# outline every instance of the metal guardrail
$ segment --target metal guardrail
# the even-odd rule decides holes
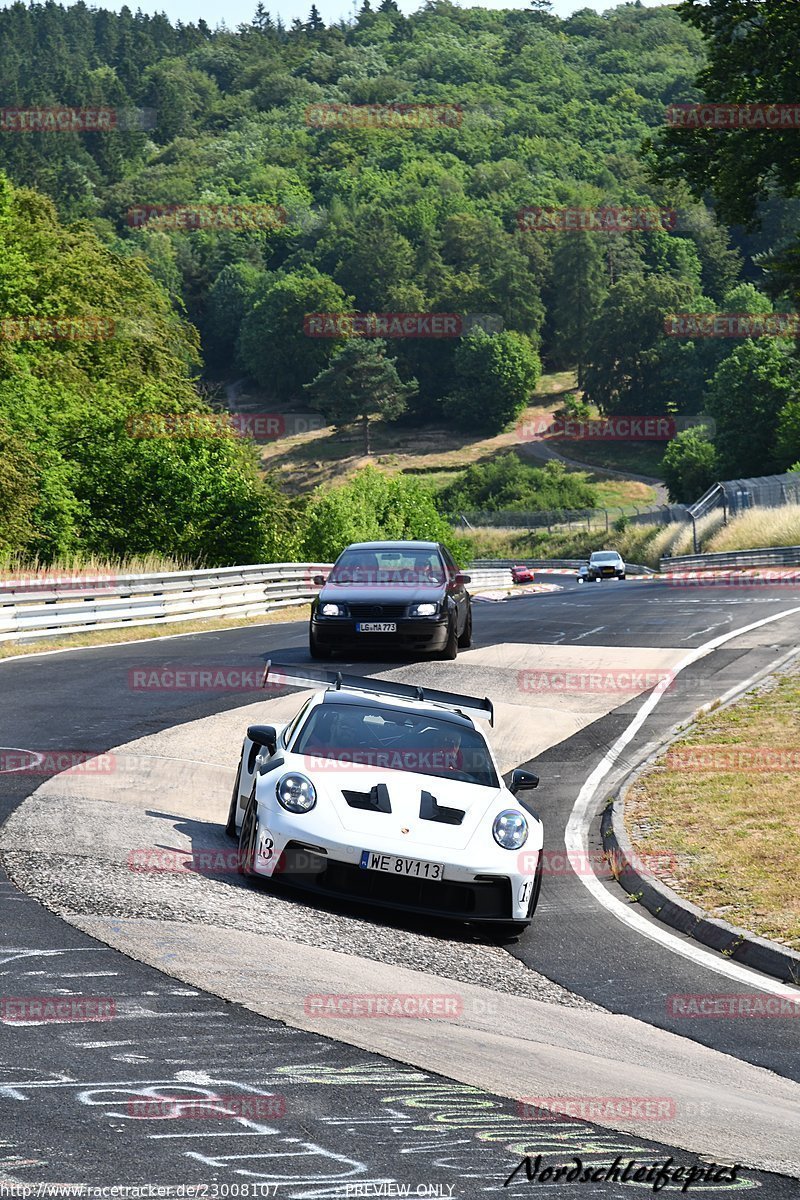
[[[776,566],[800,566],[800,546],[768,548],[660,558],[659,568],[662,573],[679,569],[688,570],[719,569]]]
[[[486,568],[509,567],[516,565],[524,565],[541,571],[548,570],[556,571],[562,569],[567,572],[576,571],[587,562],[586,558],[578,559],[535,559],[522,557],[511,559],[479,559],[475,561],[474,567]],[[638,564],[626,563],[626,572],[633,575],[641,574],[646,575],[656,574],[651,568]]]
[[[307,563],[301,564],[284,563],[154,574],[85,577],[60,575],[54,583],[45,575],[40,587],[34,576],[0,583],[0,642],[64,636],[100,629],[109,630],[155,624],[169,624],[209,618],[251,618],[280,608],[311,601],[318,591],[312,577],[329,572],[332,564]],[[510,570],[494,567],[484,571],[478,566],[472,576],[472,588],[511,585]]]
[[[523,529],[554,529],[564,527],[570,529],[574,526],[584,527],[587,531],[598,530],[609,532],[614,521],[623,518],[630,521],[664,521],[664,506],[649,506],[627,505],[574,510],[498,510],[494,511],[482,510],[465,511],[451,518],[451,524],[469,529],[476,527]]]

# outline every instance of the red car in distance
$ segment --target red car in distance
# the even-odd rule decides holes
[[[533,569],[524,565],[515,565],[511,567],[512,575],[512,579],[515,584],[526,583],[534,583],[534,577]]]

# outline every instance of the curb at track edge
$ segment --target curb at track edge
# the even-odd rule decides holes
[[[731,959],[789,984],[800,985],[800,954],[731,924],[721,919],[708,916],[705,911],[677,894],[657,877],[636,865],[638,858],[628,834],[624,818],[626,798],[631,788],[651,765],[705,713],[726,708],[734,703],[753,687],[788,663],[800,657],[800,650],[795,649],[785,654],[720,697],[701,706],[690,719],[677,722],[655,743],[650,743],[643,749],[637,763],[615,787],[607,790],[603,798],[607,801],[613,791],[619,794],[603,808],[601,819],[603,850],[614,856],[616,882],[629,894],[634,894],[645,909],[660,921]]]

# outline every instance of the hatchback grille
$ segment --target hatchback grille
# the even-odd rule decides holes
[[[389,604],[382,605],[368,604],[349,604],[349,612],[352,617],[364,620],[394,620],[401,619],[406,613],[407,605]]]

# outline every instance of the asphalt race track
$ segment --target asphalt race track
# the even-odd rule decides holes
[[[140,819],[229,846],[215,825],[226,812],[194,796],[194,829],[180,826],[174,797],[153,789],[139,809],[114,804],[114,778],[71,782],[20,771],[0,774],[0,851],[18,887],[0,875],[2,997],[105,997],[113,1019],[54,1023],[0,1019],[0,1184],[194,1185],[198,1196],[278,1195],[287,1200],[385,1194],[479,1196],[488,1192],[570,1194],[571,1182],[528,1182],[522,1172],[502,1187],[524,1154],[542,1155],[542,1165],[664,1162],[687,1165],[716,1156],[696,1149],[690,1123],[722,1129],[727,1115],[710,1109],[728,1084],[737,1093],[755,1082],[774,1098],[775,1144],[756,1156],[770,1117],[764,1105],[732,1107],[722,1163],[747,1162],[782,1172],[744,1167],[734,1183],[695,1183],[688,1194],[800,1197],[800,1114],[794,1126],[778,1112],[800,1113],[800,1025],[790,1019],[690,1019],[671,1015],[669,996],[740,994],[775,987],[775,981],[739,969],[638,913],[660,940],[644,936],[602,906],[572,869],[547,876],[534,925],[520,940],[502,947],[473,931],[386,918],[352,907],[320,907],[231,880],[167,881],[138,878],[114,867]],[[474,604],[474,648],[451,663],[348,662],[342,669],[426,682],[478,694],[500,692],[503,704],[502,767],[530,764],[542,778],[534,800],[545,822],[547,849],[560,852],[581,785],[638,713],[646,692],[565,697],[541,692],[541,675],[603,662],[614,669],[656,673],[712,639],[800,607],[800,587],[683,586],[633,581],[580,587],[566,577],[557,593]],[[281,624],[21,658],[0,663],[0,749],[109,752],[132,743],[161,771],[175,746],[195,745],[198,770],[217,770],[214,787],[230,789],[240,708],[266,702],[253,687],[218,691],[136,687],[131,673],[224,666],[260,673],[264,660],[307,663],[305,624]],[[520,1105],[507,1044],[524,1013],[524,1034],[553,1018],[551,1046],[571,1028],[574,1042],[561,1051],[569,1063],[600,1056],[594,1032],[630,1028],[632,1043],[619,1043],[619,1096],[631,1095],[626,1081],[662,1071],[668,1090],[635,1093],[670,1100],[677,1085],[668,1054],[714,1086],[679,1118],[639,1123],[634,1133],[602,1120],[529,1121]],[[495,994],[498,1004],[462,1031],[442,1022],[365,1021],[324,1032],[291,1008],[289,974],[305,962],[337,970],[343,954],[353,956],[350,982],[425,977],[475,1003]],[[798,645],[799,611],[733,639],[680,673],[597,791],[593,814],[658,738],[697,709],[786,656]],[[577,1196],[622,1197],[650,1183],[576,1182]],[[212,927],[215,912],[233,947],[249,948],[236,973]],[[492,1044],[496,1026],[499,1069],[469,1062],[478,1043]],[[211,1107],[188,1117],[163,1108],[176,1095]],[[286,998],[265,992],[261,979],[279,980],[285,972]],[[588,829],[589,860],[601,849],[597,818]],[[603,885],[621,907],[627,900],[612,881]],[[557,1056],[541,1070],[559,1078]],[[448,1044],[459,1067],[448,1078]],[[752,1152],[736,1157],[737,1137]]]

